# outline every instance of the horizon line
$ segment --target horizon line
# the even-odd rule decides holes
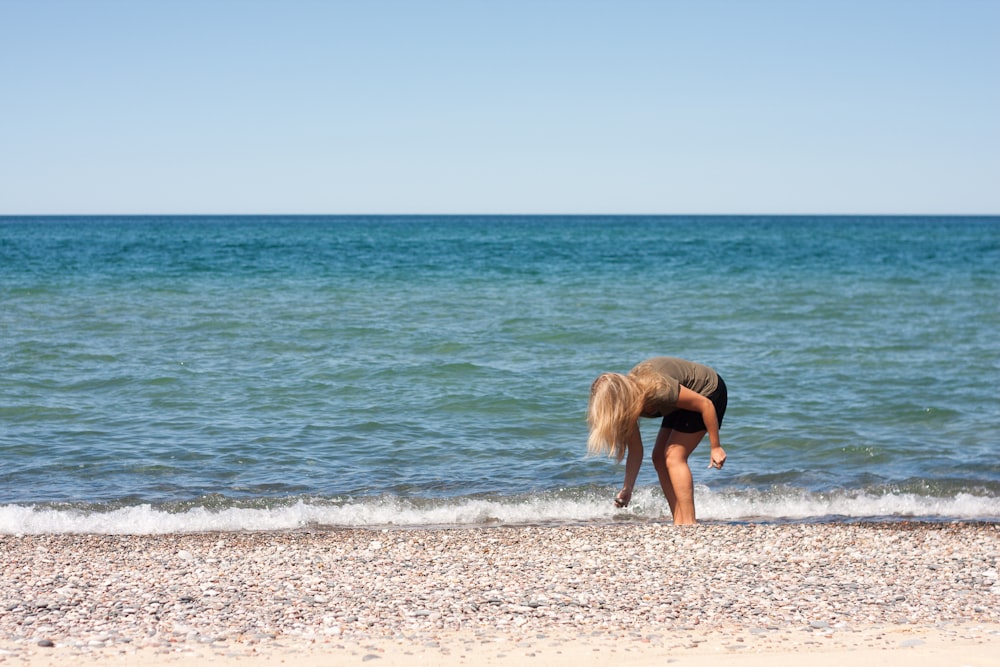
[[[0,213],[0,218],[131,218],[176,217],[204,218],[217,217],[286,217],[290,218],[323,217],[424,217],[578,217],[582,218],[621,217],[814,217],[857,217],[934,218],[950,217],[975,218],[1000,217],[1000,212],[992,213],[826,213],[809,212],[789,213],[690,213],[686,212],[674,213],[493,213],[486,212],[474,213],[394,213],[390,212],[370,213],[193,213],[147,212],[143,213]]]

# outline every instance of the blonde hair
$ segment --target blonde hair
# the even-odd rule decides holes
[[[627,441],[635,428],[643,407],[646,392],[636,377],[613,373],[606,373],[599,376],[592,384],[587,419],[590,430],[588,441],[588,453],[593,454],[606,454],[614,457],[620,462],[625,454]]]

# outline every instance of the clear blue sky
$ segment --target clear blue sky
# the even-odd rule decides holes
[[[0,214],[197,213],[973,213],[1000,214],[1000,0],[825,1],[439,1],[0,0]]]

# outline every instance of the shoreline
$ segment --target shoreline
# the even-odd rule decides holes
[[[646,664],[669,658],[687,664],[757,656],[771,664],[785,654],[834,657],[868,651],[907,651],[907,662],[953,655],[974,666],[1000,649],[1000,523],[874,522],[839,524],[702,524],[691,528],[646,522],[608,525],[458,527],[148,535],[0,535],[0,664],[56,665],[70,659],[79,664],[169,664],[204,661],[255,665],[285,660],[317,665],[336,655],[337,664],[408,664],[519,664],[536,657],[540,664]]]

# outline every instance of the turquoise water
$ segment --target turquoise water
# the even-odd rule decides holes
[[[1000,218],[588,217],[144,217],[140,218],[0,218],[0,532],[135,532],[357,525],[419,525],[661,519],[670,515],[650,464],[644,465],[633,508],[615,511],[611,501],[624,470],[610,461],[585,457],[585,411],[590,381],[602,371],[627,369],[645,357],[669,353],[718,368],[730,388],[730,406],[721,435],[730,458],[724,471],[707,470],[707,445],[692,458],[699,518],[710,521],[845,520],[874,517],[1000,520],[1000,335]],[[651,443],[657,424],[646,419],[643,436]]]

